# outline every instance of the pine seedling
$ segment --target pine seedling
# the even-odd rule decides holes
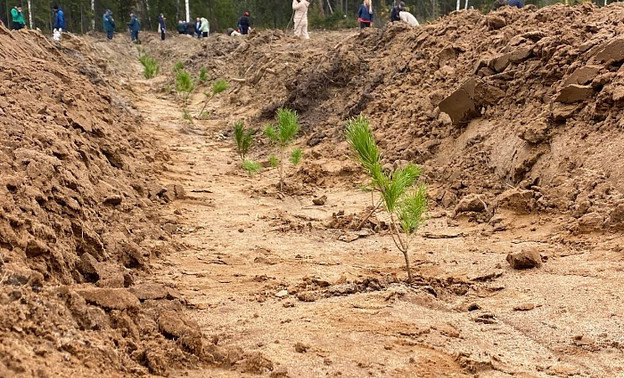
[[[272,168],[277,168],[279,165],[279,160],[277,156],[273,154],[272,153],[269,157],[269,166]]]
[[[277,147],[278,151],[279,157],[276,156],[280,179],[279,186],[281,191],[284,183],[284,160],[288,148],[295,139],[300,128],[297,112],[287,109],[280,108],[277,112],[277,126],[271,125],[266,126],[265,130],[265,134],[273,144]],[[301,159],[302,154],[299,154],[297,164]]]
[[[154,77],[158,74],[159,70],[159,66],[157,61],[153,58],[145,54],[142,54],[139,59],[144,68],[144,76],[146,79],[150,79]]]
[[[220,79],[218,80],[213,82],[212,85],[212,91],[213,95],[219,94],[220,93],[228,89],[228,82],[224,79]]]
[[[198,79],[200,83],[204,83],[208,81],[207,69],[204,67],[200,69],[200,70]]]
[[[297,165],[300,163],[303,157],[303,153],[301,149],[299,148],[297,148],[293,150],[290,155],[290,160],[292,164],[296,166]]]
[[[228,83],[225,79],[221,79],[212,83],[212,92],[207,92],[209,91],[204,92],[206,99],[202,108],[200,112],[200,115],[204,111],[211,97],[228,89]]]
[[[250,160],[244,160],[242,164],[243,169],[251,176],[261,171],[261,165],[258,163],[254,161]]]
[[[409,257],[409,244],[411,237],[426,220],[427,200],[425,185],[415,186],[421,172],[420,167],[414,164],[409,164],[390,173],[385,173],[382,168],[381,161],[381,152],[375,141],[368,120],[361,115],[349,121],[346,130],[346,139],[355,153],[355,157],[370,177],[372,186],[381,196],[381,203],[390,216],[390,229],[392,238],[395,245],[404,256],[409,283],[413,281]]]
[[[193,118],[190,113],[187,109],[183,108],[182,111],[182,113],[183,119],[187,120],[190,124],[193,124]]]
[[[237,151],[242,162],[245,162],[246,155],[253,144],[253,135],[256,130],[250,129],[246,130],[242,121],[240,121],[235,123],[234,129],[235,143],[236,141]]]
[[[176,73],[184,69],[184,63],[180,61],[177,61],[174,66],[173,68],[173,72]]]
[[[191,76],[188,72],[184,70],[179,70],[176,76],[176,85],[175,87],[177,92],[182,95],[185,103],[187,102],[191,92],[194,90],[194,85]]]

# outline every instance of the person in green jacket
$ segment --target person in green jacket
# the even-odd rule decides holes
[[[12,22],[12,29],[15,30],[19,30],[25,27],[25,23],[21,4],[16,6],[11,10]]]

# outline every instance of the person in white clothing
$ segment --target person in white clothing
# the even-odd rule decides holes
[[[419,23],[415,17],[410,13],[406,11],[400,11],[399,13],[399,17],[401,21],[413,26],[419,26]]]
[[[308,30],[308,21],[307,14],[308,8],[310,4],[308,0],[293,0],[292,4],[292,8],[294,11],[294,32],[295,36],[305,39],[309,39]]]

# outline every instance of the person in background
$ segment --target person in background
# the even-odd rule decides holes
[[[130,12],[130,16],[131,20],[127,24],[128,28],[130,32],[131,42],[138,43],[140,43],[139,40],[140,23],[137,16],[132,12]]]
[[[55,14],[55,19],[53,29],[57,29],[61,32],[66,31],[66,25],[64,16],[64,12],[57,6],[59,5],[53,5],[53,10]]]
[[[160,13],[158,19],[159,26],[159,30],[161,35],[161,39],[163,42],[166,38],[166,19],[163,14],[164,13]]]
[[[204,17],[203,16],[200,20],[200,26],[199,31],[201,34],[200,33],[200,38],[205,38],[209,36],[210,28],[210,26],[208,20]]]
[[[401,21],[399,14],[400,12],[405,10],[405,3],[402,1],[395,3],[395,5],[392,10],[390,17],[390,21],[393,22]]]
[[[190,21],[186,23],[187,31],[186,29],[186,34],[187,34],[192,37],[195,36],[196,32],[196,30],[195,23],[194,23]]]
[[[508,5],[511,7],[523,8],[524,6],[524,0],[509,0],[509,1]]]
[[[410,12],[405,11],[401,11],[400,13],[399,11],[400,20],[412,26],[419,26],[419,22],[417,20]]]
[[[22,8],[21,4],[19,4],[14,7],[11,11],[12,21],[12,30],[19,30],[26,27],[25,26],[24,16],[22,12]]]
[[[111,10],[106,10],[103,16],[103,29],[106,31],[108,40],[112,40],[115,28],[115,23],[113,18],[113,14]]]
[[[358,12],[358,20],[360,23],[360,28],[364,28],[373,26],[373,10],[371,0],[364,0],[364,1],[360,8]]]
[[[492,8],[492,10],[497,10],[502,7],[507,6],[507,2],[506,4],[505,0],[496,0]]]
[[[245,35],[249,33],[251,24],[249,19],[250,13],[247,11],[245,11],[243,16],[240,17],[238,23],[238,29],[241,34]]]
[[[292,8],[294,11],[294,32],[295,36],[305,39],[309,39],[308,30],[308,19],[307,14],[310,3],[306,0],[293,0],[292,4]]]
[[[195,23],[195,31],[197,35],[198,38],[201,38],[202,36],[200,29],[201,27],[201,21],[199,17],[197,17]]]
[[[185,21],[179,20],[179,22],[176,28],[176,29],[179,33],[180,34],[186,34],[187,26]]]

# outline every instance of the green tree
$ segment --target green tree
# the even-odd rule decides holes
[[[410,264],[409,254],[411,237],[425,221],[425,216],[427,205],[426,189],[424,185],[415,186],[421,172],[420,167],[414,164],[409,164],[402,168],[398,168],[389,173],[384,172],[381,163],[382,158],[380,150],[376,143],[367,119],[362,115],[349,121],[346,128],[346,138],[354,152],[355,156],[371,179],[371,187],[380,194],[382,203],[390,218],[390,229],[392,238],[395,245],[404,256],[409,284],[413,279]]]

